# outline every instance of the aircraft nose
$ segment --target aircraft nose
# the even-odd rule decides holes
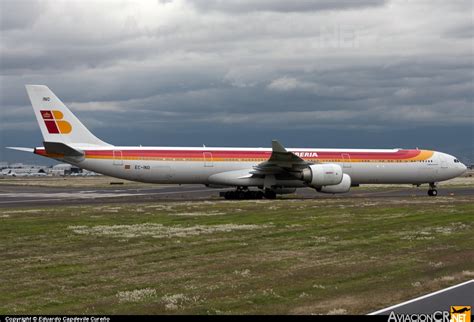
[[[467,170],[466,164],[465,166],[462,162],[460,165],[461,166],[460,171],[460,175],[464,174]]]

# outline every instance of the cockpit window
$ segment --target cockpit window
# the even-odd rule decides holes
[[[454,159],[455,164],[456,163],[460,163],[460,161],[456,159]]]

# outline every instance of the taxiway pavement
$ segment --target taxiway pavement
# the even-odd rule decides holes
[[[118,187],[112,186],[105,188],[52,187],[12,185],[0,185],[0,208],[45,206],[46,205],[60,205],[64,204],[71,205],[106,203],[129,203],[175,201],[206,200],[219,200],[219,191],[231,190],[227,188],[208,188],[202,185],[160,185],[140,188]],[[353,188],[349,193],[334,195],[318,193],[314,190],[309,188],[303,189],[298,189],[295,198],[308,198],[312,199],[325,198],[395,198],[419,196],[427,196],[425,188],[405,187],[395,187],[377,189]],[[459,196],[474,195],[474,187],[447,187],[438,189],[438,196]]]
[[[389,315],[392,311],[397,314],[413,314],[417,313],[432,314],[437,311],[450,311],[450,306],[467,306],[474,307],[474,279],[460,284],[428,294],[419,297],[369,314],[370,315]],[[468,312],[469,316],[472,312]]]

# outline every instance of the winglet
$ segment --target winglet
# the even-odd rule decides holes
[[[285,153],[288,151],[276,140],[272,140],[272,148],[273,152],[276,152]]]
[[[276,174],[284,172],[290,170],[297,170],[307,166],[307,165],[311,163],[304,160],[294,153],[285,149],[277,140],[272,140],[272,152],[269,159],[261,163],[254,167],[255,171],[250,172],[253,174],[263,175]]]
[[[5,147],[8,149],[20,151],[25,152],[29,152],[33,153],[34,151],[34,149],[33,148],[17,147]]]
[[[272,153],[268,161],[273,162],[278,164],[285,163],[305,163],[305,161],[298,156],[292,152],[288,151],[276,140],[272,140]]]

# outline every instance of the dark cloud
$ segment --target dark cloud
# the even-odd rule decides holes
[[[13,30],[18,29],[31,28],[37,20],[44,9],[44,5],[40,1],[34,0],[3,0],[0,5],[0,30],[6,31],[7,30]]]
[[[0,144],[38,145],[41,141],[23,84],[47,84],[98,135],[115,144],[184,144],[265,145],[275,137],[292,145],[340,146],[347,139],[347,146],[384,146],[382,137],[389,146],[432,145],[426,131],[438,130],[437,137],[443,136],[468,150],[473,150],[472,139],[465,135],[455,136],[453,128],[474,129],[473,100],[472,3],[465,1],[292,1],[177,1],[148,2],[30,2],[2,2],[1,64],[0,121]],[[11,12],[10,20],[3,21],[4,12]],[[389,140],[390,133],[396,133],[397,140]],[[348,140],[357,136],[361,141]]]
[[[252,0],[189,0],[189,2],[193,4],[198,8],[202,10],[209,10],[222,11],[230,13],[244,13],[260,11],[281,12],[306,12],[328,10],[340,10],[360,8],[383,5],[388,1],[382,0],[304,0],[296,1],[274,0],[262,0],[258,1]]]
[[[467,41],[471,41],[474,37],[474,31],[473,24],[472,22],[470,23],[466,23],[466,24],[454,27],[451,29],[446,31],[445,35],[446,37],[455,38],[459,38],[464,39]],[[474,8],[471,8],[472,11]]]

